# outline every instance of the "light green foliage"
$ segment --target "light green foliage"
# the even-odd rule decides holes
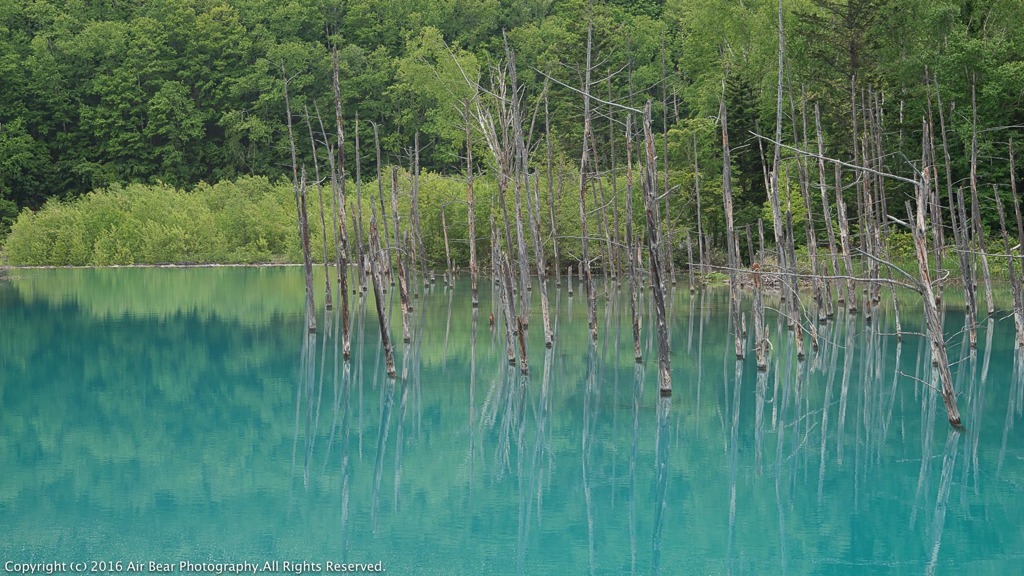
[[[282,253],[286,245],[286,235],[295,228],[287,224],[295,218],[289,185],[272,185],[264,178],[251,178],[234,182],[223,182],[213,186],[202,185],[193,192],[185,192],[166,185],[142,185],[116,186],[94,192],[73,201],[51,201],[38,212],[24,211],[15,223],[5,245],[11,263],[17,265],[113,265],[166,263],[249,262],[267,261]]]
[[[189,193],[167,185],[112,186],[70,201],[51,200],[39,211],[22,211],[3,247],[12,265],[117,265],[171,263],[215,263],[302,262],[293,186],[285,181],[273,183],[265,178],[247,178],[201,185]],[[469,256],[466,179],[422,171],[419,182],[420,219],[426,259],[431,265],[444,266],[445,258],[442,209],[445,213],[453,264],[468,267]],[[318,198],[323,193],[328,259],[334,259],[333,196],[329,183],[319,189],[311,182],[307,190],[311,251],[314,261],[323,262],[323,237]],[[474,180],[477,251],[482,263],[489,260],[490,242],[489,220],[493,209],[498,227],[504,224],[496,204],[496,184],[490,177],[479,177]],[[571,186],[579,177],[569,169],[563,176],[568,191],[555,197],[555,211],[561,251],[569,255],[579,254],[578,207]],[[355,230],[352,219],[361,211],[366,236],[371,215],[376,214],[381,227],[376,181],[364,182],[361,205],[357,203],[354,182],[347,183],[346,226],[350,239],[350,250],[354,250]],[[408,171],[399,170],[398,189],[401,232],[410,231],[410,179]],[[546,180],[541,179],[542,231],[547,252],[552,249]],[[394,236],[390,208],[390,174],[385,185],[388,234]],[[590,225],[596,229],[599,215],[590,214]],[[625,198],[618,198],[623,215]],[[625,187],[623,175],[619,186]]]
[[[438,139],[434,144],[442,149],[434,153],[446,163],[457,164],[465,145],[465,105],[475,94],[473,84],[479,81],[479,66],[474,55],[447,46],[439,30],[428,26],[408,41],[406,56],[399,62],[397,75],[400,82],[396,88],[409,103],[408,112],[419,118],[410,118],[411,125]]]

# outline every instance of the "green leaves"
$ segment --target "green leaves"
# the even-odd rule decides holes
[[[419,129],[429,136],[436,138],[435,145],[440,149],[434,153],[435,157],[451,166],[458,166],[460,155],[465,147],[465,120],[463,112],[466,103],[476,95],[475,83],[479,81],[479,65],[475,56],[457,48],[446,45],[439,29],[428,27],[408,41],[406,56],[399,61],[397,73],[398,84],[396,88],[400,101],[404,102],[410,130]]]
[[[146,185],[116,186],[89,194],[71,202],[51,201],[38,212],[25,211],[18,217],[6,242],[6,251],[11,263],[18,265],[117,265],[145,263],[265,262],[285,252],[294,221],[294,208],[290,185],[272,185],[265,179],[255,178],[200,187],[195,192],[187,193],[166,185]]]

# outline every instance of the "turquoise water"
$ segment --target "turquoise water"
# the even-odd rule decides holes
[[[757,373],[752,357],[738,364],[733,354],[725,293],[676,291],[670,301],[674,395],[659,400],[649,318],[644,319],[645,365],[634,364],[628,302],[612,287],[601,290],[599,343],[590,347],[583,292],[551,291],[557,344],[545,351],[536,289],[529,337],[531,375],[524,377],[504,361],[503,329],[489,327],[490,287],[482,282],[480,311],[472,313],[467,282],[447,290],[440,281],[415,300],[412,344],[402,344],[399,306],[389,301],[399,379],[386,380],[373,301],[353,300],[352,361],[340,359],[334,319],[321,315],[316,336],[304,333],[301,268],[207,269],[16,270],[0,283],[0,554],[4,563],[67,562],[111,573],[128,573],[129,563],[169,562],[177,573],[205,572],[177,563],[251,563],[266,571],[324,573],[339,563],[375,563],[391,574],[1010,574],[1024,571],[1024,385],[1024,360],[1014,351],[1012,319],[981,323],[974,355],[963,344],[962,313],[946,311],[950,353],[966,432],[951,432],[932,382],[925,341],[912,333],[897,341],[891,308],[879,309],[871,323],[843,314],[819,330],[819,350],[797,363],[790,336],[774,315],[768,317],[773,348],[770,372]],[[920,314],[910,298],[901,307],[903,331],[921,332]]]

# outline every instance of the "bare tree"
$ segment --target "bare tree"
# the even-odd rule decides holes
[[[729,141],[727,113],[725,102],[725,80],[723,76],[722,91],[720,95],[719,118],[721,123],[723,162],[722,175],[723,204],[726,228],[730,285],[730,314],[734,331],[734,345],[736,358],[741,360],[744,356],[744,340],[741,333],[739,320],[738,281],[738,276],[737,272],[740,266],[734,226],[732,188],[731,163],[731,153]],[[699,182],[699,171],[697,167],[697,153],[696,138],[694,138],[694,172],[695,181]],[[699,186],[696,194],[699,199]]]
[[[649,100],[645,106],[643,120],[645,157],[643,186],[647,229],[647,241],[651,282],[654,298],[658,343],[659,371],[659,387],[661,396],[670,396],[672,392],[671,359],[668,338],[667,320],[660,265],[657,258],[658,248],[658,225],[655,208],[657,189],[656,165],[653,136],[651,130],[651,104]]]
[[[308,332],[316,332],[316,326],[315,305],[313,291],[312,264],[309,250],[308,227],[308,220],[306,214],[305,169],[303,168],[300,178],[298,170],[297,154],[295,142],[288,89],[288,79],[283,62],[281,68],[288,131],[291,154],[297,217],[305,266],[306,278],[306,316]]]

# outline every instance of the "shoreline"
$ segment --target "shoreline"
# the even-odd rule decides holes
[[[69,270],[82,269],[117,269],[122,268],[126,269],[139,268],[175,268],[188,269],[193,268],[250,267],[254,268],[273,267],[287,267],[302,266],[302,263],[281,263],[265,262],[263,263],[176,263],[154,264],[108,265],[63,266],[49,265],[0,265],[0,271],[11,270],[52,270],[65,269]]]

